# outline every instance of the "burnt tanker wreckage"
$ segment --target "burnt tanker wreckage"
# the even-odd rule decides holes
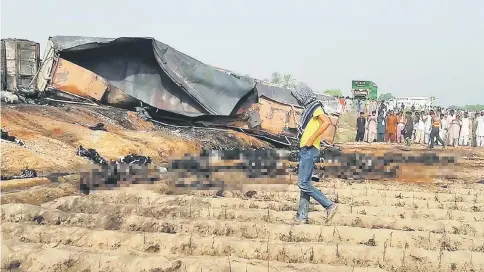
[[[200,127],[229,128],[251,135],[269,142],[277,147],[290,147],[297,134],[297,121],[302,111],[290,89],[270,85],[256,79],[238,75],[232,72],[207,65],[167,45],[152,38],[108,38],[56,36],[49,38],[37,77],[36,88],[42,94],[54,89],[65,94],[85,99],[91,102],[141,112],[152,121],[182,125],[188,127]],[[335,126],[323,135],[327,142],[332,143],[336,130],[338,115],[336,111],[338,103],[336,98],[318,94],[318,99],[323,101],[332,121]]]
[[[35,87],[39,99],[34,103],[63,103],[56,99],[46,100],[42,98],[53,93],[62,99],[97,105],[101,104],[138,112],[142,118],[160,124],[169,124],[189,128],[226,128],[243,132],[269,142],[276,148],[282,148],[286,150],[236,150],[204,151],[197,157],[187,156],[163,166],[152,166],[151,159],[133,154],[115,162],[107,162],[95,150],[79,148],[78,155],[88,157],[93,163],[90,169],[81,171],[81,189],[86,193],[93,189],[116,186],[120,183],[153,183],[167,174],[174,174],[174,187],[201,188],[225,187],[224,181],[211,180],[216,172],[244,172],[247,179],[270,178],[275,179],[292,171],[297,172],[297,166],[290,163],[299,161],[296,149],[297,122],[302,111],[291,90],[267,84],[258,80],[207,65],[152,38],[108,38],[56,36],[49,37],[41,65],[36,76]],[[333,144],[339,116],[336,110],[339,101],[332,97],[319,95],[318,99],[322,101],[333,125],[323,135],[323,148],[315,172],[318,177],[335,177],[352,179],[392,178],[398,176],[399,164],[406,163],[451,164],[455,162],[454,158],[440,157],[435,154],[412,156],[391,153],[379,156],[343,152]],[[194,177],[195,181],[186,183],[187,175]],[[103,129],[95,125],[92,129]]]

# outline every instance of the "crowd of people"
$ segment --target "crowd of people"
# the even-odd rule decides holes
[[[341,97],[337,97],[338,101],[339,101],[338,106],[338,112],[343,113],[347,113],[353,111],[361,112],[370,113],[374,111],[378,111],[383,105],[385,109],[390,109],[391,105],[390,101],[383,101],[379,103],[375,100],[363,99],[359,98]],[[424,110],[437,109],[429,105],[428,105],[421,109]],[[410,110],[415,111],[415,106],[412,106]],[[400,106],[404,108],[404,105]]]
[[[406,110],[403,104],[399,109],[387,109],[386,105],[382,101],[376,110],[373,108],[369,109],[358,107],[360,115],[357,119],[356,129],[357,129],[356,141],[401,143],[406,145],[417,144],[425,145],[433,149],[435,145],[448,146],[471,146],[484,147],[484,111],[478,112],[472,112],[436,107],[428,111],[416,110],[414,106]],[[371,105],[375,105],[376,101],[373,101]]]

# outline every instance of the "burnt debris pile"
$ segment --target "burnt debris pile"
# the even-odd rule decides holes
[[[152,163],[152,159],[151,158],[147,156],[143,156],[134,154],[130,154],[130,155],[122,157],[118,160],[118,163],[133,164],[140,164],[144,165]]]
[[[203,150],[199,157],[187,155],[183,158],[179,160],[173,160],[169,165],[169,170],[180,173],[183,176],[188,174],[197,176],[199,178],[210,179],[212,174],[218,172],[245,172],[248,178],[258,178],[263,177],[274,178],[280,175],[286,174],[287,167],[282,166],[282,160],[287,160],[289,153],[285,151],[277,150],[246,150],[242,151],[232,150],[213,150],[211,151]]]
[[[441,156],[435,153],[425,153],[417,155],[409,155],[401,153],[388,152],[381,156],[375,156],[370,154],[354,153],[343,153],[337,150],[322,149],[319,157],[316,162],[321,164],[315,165],[315,175],[320,177],[350,179],[354,179],[358,180],[365,179],[376,179],[397,178],[401,165],[417,165],[430,166],[437,165],[446,166],[455,164],[457,162],[455,157],[451,156]],[[299,154],[293,151],[289,156],[289,161],[296,162],[299,158]],[[298,166],[295,166],[292,171],[298,173]],[[319,180],[314,177],[313,180]]]
[[[38,176],[36,170],[32,169],[25,169],[21,171],[19,175],[1,175],[0,178],[2,180],[22,179],[30,178],[34,178]]]
[[[25,146],[25,143],[14,136],[9,135],[9,133],[3,129],[1,129],[1,139],[4,140],[12,142],[17,144],[21,146]]]
[[[111,162],[107,164],[97,165],[93,165],[90,167],[82,170],[80,174],[80,184],[79,188],[82,193],[89,194],[91,190],[101,189],[109,189],[118,187],[123,184],[153,184],[155,181],[160,180],[162,169],[145,165],[133,163],[129,164],[115,162]]]
[[[400,153],[387,152],[382,156],[375,156],[367,154],[351,153],[335,155],[336,154],[327,155],[323,158],[325,163],[319,170],[321,176],[326,177],[333,177],[347,179],[370,179],[397,178],[401,165],[419,165],[430,166],[437,165],[446,166],[456,164],[456,158],[452,156],[440,156],[435,153],[426,153],[418,155],[407,155]]]
[[[135,154],[131,154],[124,156],[119,159],[115,161],[109,161],[102,157],[95,149],[90,148],[86,149],[81,144],[77,149],[77,155],[86,158],[90,161],[95,164],[105,165],[112,164],[131,164],[146,165],[152,163],[152,158],[148,156],[144,156]]]
[[[103,123],[98,123],[98,124],[91,126],[88,127],[89,129],[97,131],[107,131],[107,129],[105,128]]]
[[[85,157],[86,158],[92,162],[98,164],[106,165],[108,162],[107,160],[102,157],[101,156],[95,149],[90,148],[86,149],[81,145],[77,148],[77,155],[81,157]]]
[[[93,190],[103,188],[112,188],[124,184],[131,184],[144,183],[151,184],[163,177],[168,171],[172,173],[173,182],[172,185],[179,187],[197,189],[220,189],[229,186],[225,181],[214,178],[214,174],[222,172],[245,172],[245,176],[250,179],[257,178],[276,178],[287,174],[288,167],[281,162],[288,159],[288,152],[272,150],[267,151],[263,150],[246,150],[242,151],[230,150],[203,150],[199,156],[193,156],[186,154],[183,158],[171,161],[167,168],[149,165],[152,161],[150,157],[146,157],[137,155],[130,155],[123,157],[118,161],[104,164],[95,164],[95,168],[81,171],[80,190],[86,194]],[[91,151],[90,153],[98,154]]]
[[[152,169],[146,166],[152,163],[151,157],[134,154],[131,154],[124,156],[117,160],[109,161],[102,157],[95,149],[79,146],[77,150],[77,155],[83,157],[84,157],[93,163],[91,166],[81,170],[80,179],[80,190],[85,194],[89,194],[90,190],[98,188],[112,188],[124,184],[152,183],[160,178],[161,169]]]

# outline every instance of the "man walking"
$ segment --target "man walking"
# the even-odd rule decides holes
[[[295,220],[290,222],[290,224],[301,224],[308,223],[308,215],[310,196],[325,208],[328,222],[332,218],[337,210],[337,204],[331,201],[320,191],[313,186],[311,179],[316,160],[320,155],[320,150],[321,136],[326,129],[331,125],[331,122],[324,112],[322,102],[316,100],[316,96],[310,88],[301,84],[293,91],[293,95],[304,109],[298,124],[298,137],[300,140],[300,158],[298,170],[298,186],[301,190],[300,195],[299,207],[296,216]]]

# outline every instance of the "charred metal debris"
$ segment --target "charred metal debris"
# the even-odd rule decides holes
[[[38,176],[36,170],[32,169],[25,169],[21,171],[19,175],[1,175],[0,178],[2,180],[22,179],[29,178],[34,178]]]
[[[103,165],[114,164],[112,163],[119,164],[131,164],[146,165],[152,163],[152,159],[148,156],[143,156],[134,154],[130,154],[122,157],[115,161],[109,161],[102,157],[95,149],[89,148],[84,148],[81,144],[77,149],[76,154],[81,157],[83,157],[95,164]]]
[[[19,145],[20,146],[25,146],[25,143],[14,136],[9,135],[9,133],[2,128],[1,131],[1,139],[4,140],[11,142],[12,142]]]
[[[107,129],[105,128],[103,123],[99,123],[93,126],[89,126],[88,128],[95,131],[107,131]]]

